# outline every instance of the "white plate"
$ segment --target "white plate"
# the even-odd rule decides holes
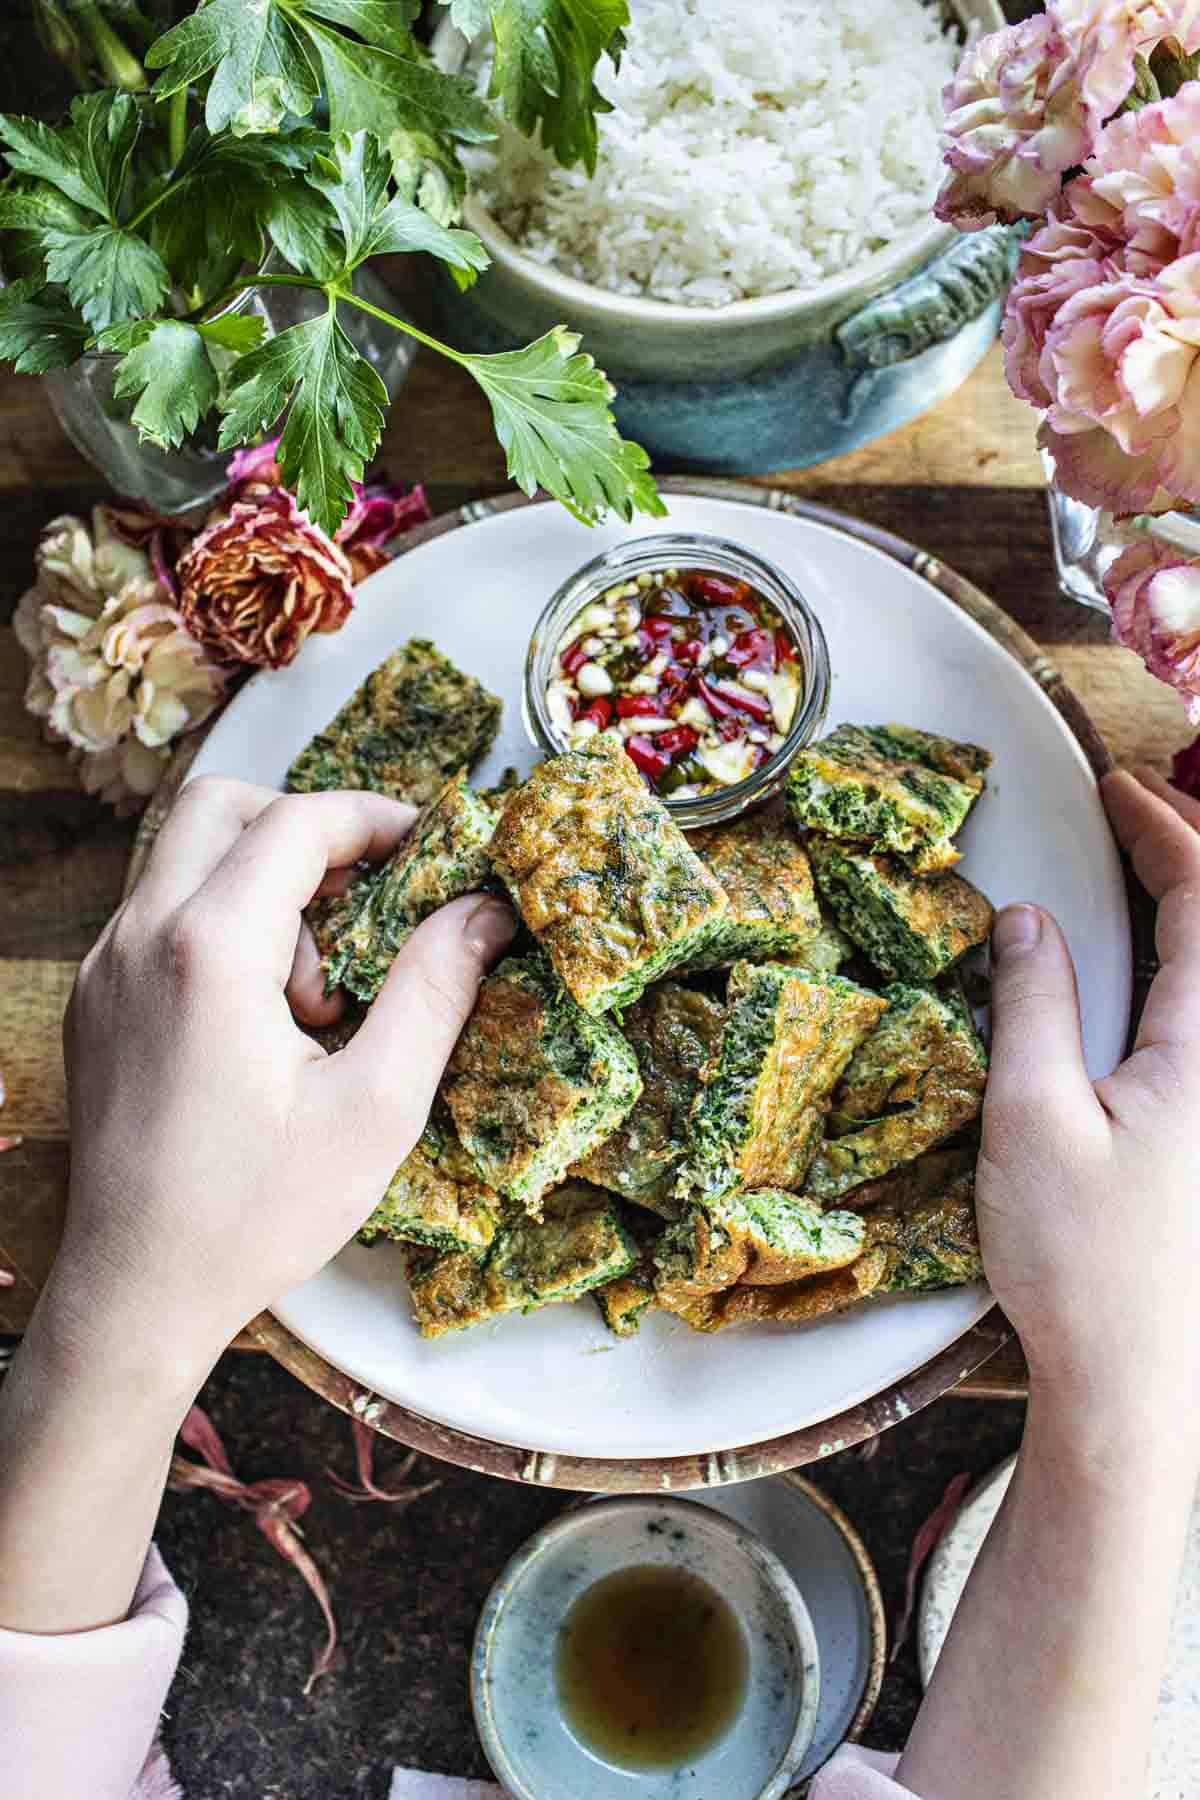
[[[330,1362],[376,1393],[474,1436],[547,1452],[622,1459],[687,1455],[748,1445],[815,1424],[885,1389],[951,1344],[982,1316],[991,1302],[983,1286],[877,1304],[798,1329],[765,1325],[708,1338],[659,1313],[628,1343],[612,1339],[589,1300],[426,1343],[414,1330],[394,1248],[353,1246],[274,1308],[282,1323]],[[730,499],[669,495],[669,528],[728,535],[780,564],[799,585],[824,624],[834,673],[829,720],[901,720],[988,745],[995,755],[994,779],[965,829],[963,870],[999,904],[1029,898],[1052,909],[1065,927],[1078,964],[1088,1065],[1097,1077],[1118,1062],[1127,1035],[1131,988],[1130,932],[1122,873],[1090,769],[1078,744],[1034,680],[997,641],[928,583],[884,553],[827,525]],[[433,538],[398,558],[359,588],[354,612],[338,635],[310,639],[293,665],[252,679],[216,724],[192,768],[280,786],[292,758],[391,649],[412,635],[426,636],[505,701],[503,729],[478,778],[493,780],[509,762],[525,770],[536,760],[522,723],[520,702],[526,641],[545,600],[567,575],[600,550],[646,532],[646,522],[586,529],[553,504],[500,512]]]

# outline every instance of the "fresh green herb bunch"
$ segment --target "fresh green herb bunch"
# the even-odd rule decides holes
[[[494,135],[494,113],[465,80],[440,72],[412,31],[422,0],[204,0],[159,36],[162,6],[153,0],[37,0],[40,35],[82,84],[107,84],[75,98],[65,124],[0,114],[10,174],[0,185],[0,250],[9,284],[0,293],[0,355],[26,374],[68,365],[90,347],[120,355],[115,385],[143,439],[177,448],[214,406],[222,415],[221,448],[253,442],[287,412],[279,453],[284,478],[323,528],[334,532],[379,441],[389,395],[338,322],[338,305],[356,306],[465,367],[486,392],[512,479],[528,493],[541,486],[589,523],[608,511],[662,513],[643,449],[620,438],[608,405],[614,390],[563,325],[520,350],[492,355],[462,354],[353,293],[353,272],[375,254],[427,251],[465,288],[489,262],[479,237],[457,225],[467,185],[459,148]],[[458,28],[472,36],[490,24],[496,47],[491,99],[518,129],[539,132],[563,162],[595,167],[595,113],[607,106],[592,80],[600,56],[620,56],[628,0],[442,0]],[[250,287],[300,286],[323,298],[316,315],[265,340],[262,319],[229,309]]]

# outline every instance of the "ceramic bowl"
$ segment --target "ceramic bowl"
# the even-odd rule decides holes
[[[493,262],[474,287],[463,295],[446,279],[440,285],[442,328],[461,348],[494,352],[527,343],[561,321],[582,334],[584,346],[618,386],[614,410],[620,428],[666,466],[722,473],[764,472],[819,463],[891,431],[932,406],[965,379],[995,338],[1019,240],[1005,226],[963,235],[931,218],[849,270],[809,287],[707,308],[618,295],[571,278],[529,257],[477,202],[468,201],[464,220],[482,239]],[[997,0],[952,0],[952,11],[962,23],[990,33],[1005,23]],[[447,21],[435,36],[434,53],[442,67],[461,67],[467,45]]]
[[[477,1730],[491,1766],[509,1795],[526,1800],[679,1800],[680,1792],[719,1793],[722,1800],[779,1800],[796,1778],[815,1730],[820,1690],[819,1656],[814,1629],[799,1591],[779,1558],[751,1531],[695,1502],[627,1497],[593,1503],[562,1515],[532,1537],[505,1568],[485,1603],[476,1633],[472,1662],[472,1698]],[[598,1580],[621,1569],[648,1564],[683,1568],[706,1579],[733,1608],[745,1632],[749,1661],[745,1704],[726,1734],[688,1767],[635,1772],[606,1763],[579,1743],[561,1715],[553,1663],[560,1623],[577,1597]]]

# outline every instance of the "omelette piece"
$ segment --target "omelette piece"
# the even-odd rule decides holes
[[[737,963],[731,972],[720,1054],[709,1067],[691,1118],[692,1150],[681,1171],[676,1191],[684,1198],[711,1198],[737,1188],[775,1187],[799,1192],[820,1144],[832,1091],[847,1062],[886,1009],[886,1000],[838,976],[816,981],[774,964]]]
[[[672,1311],[672,1303],[722,1291],[735,1285],[776,1286],[836,1270],[855,1262],[863,1250],[866,1229],[862,1217],[852,1212],[824,1212],[818,1202],[802,1196],[769,1189],[730,1194],[715,1201],[694,1203],[680,1221],[667,1227],[657,1248],[658,1292],[662,1304]]]
[[[816,880],[840,927],[887,978],[915,982],[931,982],[955,965],[970,950],[988,941],[994,912],[988,899],[966,879],[952,872],[928,878],[913,874],[899,860],[814,835],[807,842]]]
[[[461,1141],[485,1183],[537,1216],[542,1196],[622,1122],[638,1099],[642,1086],[634,1051],[610,1022],[591,1017],[569,997],[544,959],[536,955],[506,958],[482,983],[477,1004],[452,1053],[442,1088]]]
[[[694,955],[729,908],[725,893],[633,765],[616,734],[602,733],[582,748],[543,761],[507,803],[491,845],[493,864],[513,896],[520,914],[577,1003],[593,1016],[630,1004],[653,982]]]
[[[969,1143],[944,1149],[931,1150],[911,1162],[901,1165],[879,1179],[869,1181],[850,1191],[841,1203],[845,1208],[868,1213],[881,1205],[900,1212],[911,1211],[924,1202],[942,1197],[961,1176],[974,1176],[978,1155],[978,1144]]]
[[[571,1301],[626,1274],[637,1262],[638,1248],[624,1227],[613,1197],[582,1183],[567,1183],[546,1198],[542,1222],[519,1216],[502,1223],[484,1259],[457,1252],[441,1254],[419,1251],[409,1254],[408,1274],[416,1319],[423,1336],[433,1337],[514,1312],[528,1313],[547,1305]]]
[[[835,974],[855,953],[855,945],[831,919],[822,918],[819,931],[796,951],[771,958],[784,964],[796,972],[821,977]]]
[[[884,1204],[865,1216],[862,1254],[842,1269],[784,1285],[764,1286],[738,1285],[719,1292],[686,1294],[658,1291],[658,1303],[697,1330],[712,1331],[735,1325],[762,1322],[798,1324],[842,1311],[865,1299],[901,1293],[927,1292],[972,1282],[983,1275],[975,1218],[973,1170],[965,1170],[908,1209]]]
[[[495,826],[495,813],[467,786],[464,771],[447,782],[417,818],[407,839],[387,862],[358,872],[343,895],[322,897],[310,903],[306,913],[320,954],[327,994],[341,985],[365,1004],[374,1000],[399,949],[422,921],[447,902],[483,887],[492,877],[487,851]]]
[[[691,970],[714,969],[741,961],[787,960],[818,937],[822,925],[809,860],[786,814],[768,809],[690,833],[688,840],[728,895],[729,908],[690,963]]]
[[[963,998],[928,987],[896,983],[882,991],[889,1008],[877,1028],[856,1051],[835,1089],[824,1142],[807,1177],[807,1192],[827,1203],[915,1158],[957,1132],[980,1114],[987,1077],[987,1055]]]
[[[792,813],[801,825],[880,851],[889,851],[910,859],[914,868],[926,872],[949,866],[959,858],[952,840],[983,790],[991,756],[986,750],[899,725],[870,727],[842,724],[829,736],[800,750],[788,774],[787,797]]]
[[[625,1207],[620,1215],[638,1251],[638,1258],[626,1273],[594,1290],[593,1295],[605,1324],[616,1337],[631,1337],[638,1332],[643,1315],[656,1304],[655,1288],[657,1273],[654,1257],[663,1229],[661,1222],[635,1207]]]
[[[690,1112],[700,1085],[702,1072],[719,1047],[725,1009],[705,995],[668,980],[650,989],[622,1015],[622,1030],[637,1058],[643,1090],[632,1110],[614,1132],[572,1169],[571,1173],[616,1192],[624,1198],[668,1217],[677,1217],[681,1205],[674,1197],[674,1185],[688,1142]]]
[[[489,749],[499,729],[502,704],[475,679],[462,673],[427,640],[413,639],[396,651],[366,679],[331,721],[294,760],[287,774],[288,790],[303,792],[342,788],[369,789],[419,805],[427,804],[456,770],[474,765]]]
[[[498,1193],[483,1182],[461,1144],[444,1103],[437,1100],[418,1144],[396,1171],[382,1200],[357,1234],[361,1242],[370,1243],[381,1237],[427,1246],[440,1251],[463,1251],[479,1258],[493,1242],[504,1206]]]

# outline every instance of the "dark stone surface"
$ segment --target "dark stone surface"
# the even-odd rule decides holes
[[[570,1495],[518,1487],[422,1459],[410,1478],[417,1483],[440,1477],[440,1488],[406,1508],[352,1504],[330,1487],[325,1470],[354,1473],[350,1423],[263,1356],[230,1353],[200,1396],[243,1479],[297,1475],[311,1484],[314,1502],[303,1522],[306,1543],[329,1583],[342,1638],[333,1668],[306,1700],[301,1690],[323,1629],[315,1604],[298,1576],[275,1555],[248,1515],[203,1492],[167,1495],[158,1542],[193,1605],[190,1631],[165,1730],[167,1748],[187,1800],[384,1800],[393,1763],[468,1776],[488,1774],[471,1725],[467,1686],[468,1654],[475,1618],[491,1582],[520,1542],[570,1501]],[[879,1571],[890,1625],[898,1618],[911,1539],[958,1471],[982,1474],[1017,1445],[1023,1409],[1017,1404],[945,1400],[863,1449],[850,1450],[810,1471],[861,1531]],[[920,1695],[912,1644],[890,1668],[867,1742],[881,1749],[899,1748],[911,1724]],[[380,1440],[375,1473],[382,1486],[405,1452]]]

